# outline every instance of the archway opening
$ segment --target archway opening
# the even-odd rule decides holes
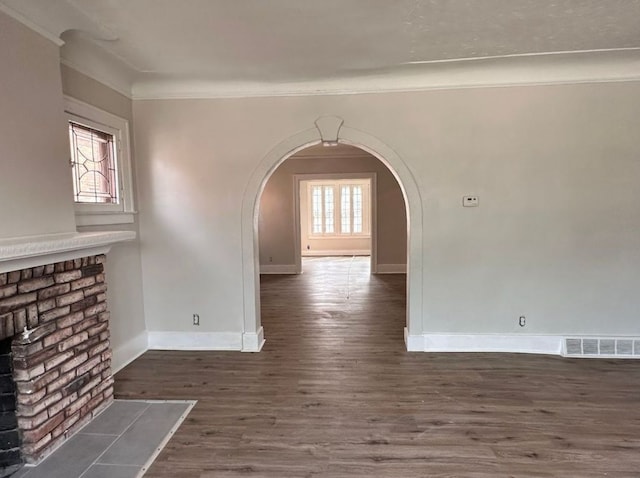
[[[378,158],[356,147],[340,143],[327,148],[320,144],[299,151],[282,162],[266,182],[259,204],[259,250],[262,323],[271,337],[289,346],[308,341],[307,337],[325,337],[324,345],[336,344],[354,335],[376,346],[374,338],[402,343],[405,323],[407,239],[407,219],[404,195],[394,175]],[[290,277],[303,272],[304,277]]]
[[[321,117],[316,123],[317,128],[306,130],[285,140],[272,149],[263,159],[254,171],[245,191],[242,208],[242,243],[243,265],[244,318],[243,351],[260,351],[264,342],[264,332],[261,324],[260,311],[260,284],[259,215],[260,198],[269,178],[280,165],[297,152],[321,143],[343,144],[357,147],[371,154],[386,166],[398,182],[403,195],[406,207],[407,233],[407,250],[406,325],[404,334],[407,350],[423,350],[422,319],[422,276],[423,272],[422,255],[422,203],[417,185],[411,173],[395,151],[376,138],[360,131],[342,126],[342,121],[337,118],[329,118],[326,123],[339,125],[335,129],[335,140],[327,141],[327,128],[320,122],[326,119]]]

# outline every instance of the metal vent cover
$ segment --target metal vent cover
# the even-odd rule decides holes
[[[562,355],[566,357],[604,357],[627,358],[640,358],[640,338],[584,337],[566,337],[563,342],[563,348]]]

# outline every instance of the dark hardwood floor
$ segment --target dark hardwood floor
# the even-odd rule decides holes
[[[408,353],[404,350],[405,279],[403,275],[369,276],[366,258],[332,260],[314,259],[307,261],[302,276],[262,276],[262,320],[268,341],[261,353],[217,352],[148,352],[116,375],[117,398],[198,399],[198,403],[145,476],[158,478],[269,477],[539,477],[640,477],[640,361],[574,360],[548,356],[505,354],[442,354]]]

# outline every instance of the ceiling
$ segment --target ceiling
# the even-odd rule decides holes
[[[544,82],[625,80],[640,79],[640,0],[218,0],[0,0],[1,9],[49,36],[64,39],[63,61],[136,97],[173,96],[219,92],[222,96],[238,94],[296,94],[346,92]]]

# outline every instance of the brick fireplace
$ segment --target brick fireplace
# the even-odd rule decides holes
[[[35,463],[91,419],[113,400],[113,381],[110,364],[111,360],[104,268],[105,255],[95,255],[8,272],[0,273],[0,339],[12,338],[11,346],[13,374],[16,391],[16,414],[21,444],[20,449],[25,463]]]
[[[106,300],[105,255],[114,244],[135,239],[135,231],[106,231],[86,233],[75,232],[16,238],[0,239],[0,477],[9,476],[24,463],[32,464],[40,461],[113,401],[113,384],[108,310]]]

